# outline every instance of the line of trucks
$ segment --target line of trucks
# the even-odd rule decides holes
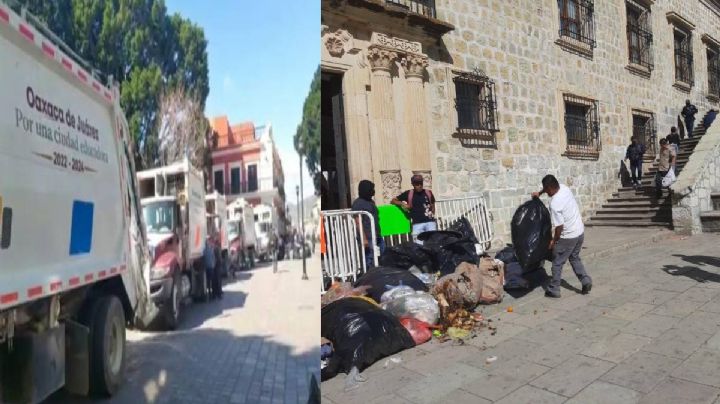
[[[206,246],[213,249],[224,275],[253,265],[257,257],[268,256],[266,226],[257,219],[253,207],[240,197],[227,206],[224,195],[205,193],[203,175],[186,160],[155,169],[136,172],[127,121],[120,106],[118,85],[110,78],[107,86],[99,81],[88,66],[31,15],[16,11],[0,0],[0,182],[0,403],[38,403],[63,387],[72,394],[110,396],[118,390],[123,380],[126,352],[125,327],[143,328],[158,324],[171,330],[179,325],[183,304],[209,298],[203,256]]]

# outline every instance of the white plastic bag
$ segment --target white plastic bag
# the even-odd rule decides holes
[[[382,304],[382,308],[388,311],[397,317],[411,317],[432,325],[436,324],[439,318],[440,312],[438,303],[431,294],[424,292],[416,292],[409,295],[405,295],[386,302]]]
[[[398,298],[404,296],[414,294],[415,290],[411,287],[403,285],[399,285],[391,288],[382,294],[381,299],[381,304]]]
[[[662,180],[662,186],[664,187],[668,187],[673,184],[676,180],[676,175],[675,177],[674,169],[671,167],[670,169]]]

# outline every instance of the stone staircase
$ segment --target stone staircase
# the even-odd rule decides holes
[[[605,204],[584,224],[589,227],[598,226],[645,227],[672,228],[672,214],[670,190],[665,188],[660,199],[655,197],[655,177],[659,164],[655,161],[646,162],[644,167],[650,164],[650,169],[644,169],[642,184],[637,190],[630,186],[619,188]],[[681,141],[676,164],[676,175],[680,173],[686,164],[702,136],[706,131],[702,124],[703,118],[693,131],[693,138],[686,138]],[[717,222],[718,231],[720,231],[720,211],[716,205],[716,210],[708,213],[708,223]]]
[[[715,192],[711,194],[711,198],[713,207],[713,211],[702,212],[700,216],[701,220],[702,228],[703,232],[707,233],[710,232],[716,233],[720,233],[720,192]]]

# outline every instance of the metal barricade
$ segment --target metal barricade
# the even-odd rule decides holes
[[[361,211],[338,210],[334,211],[323,211],[321,215],[322,227],[325,243],[321,257],[323,277],[321,283],[321,292],[325,293],[325,280],[328,276],[331,280],[350,281],[354,282],[358,276],[363,274],[368,270],[365,258],[365,253],[361,241],[364,236],[364,231],[360,221],[366,219],[370,221],[371,234],[368,238],[368,243],[373,249],[374,266],[378,266],[378,248],[375,241],[376,237],[374,217],[369,213]]]
[[[493,231],[491,217],[489,213],[483,196],[473,196],[440,200],[436,200],[436,213],[439,230],[446,230],[463,217],[468,220],[474,232],[479,244],[486,250],[490,248],[493,237]]]
[[[321,217],[325,240],[324,252],[321,256],[323,272],[322,293],[325,292],[325,277],[347,281],[355,281],[359,275],[364,274],[367,270],[363,249],[359,240],[363,230],[358,224],[358,218],[366,217],[370,220],[372,235],[371,240],[376,240],[374,218],[367,212],[344,210],[322,211]],[[438,229],[445,230],[449,228],[464,216],[468,220],[475,234],[479,244],[486,250],[490,248],[494,234],[490,214],[483,196],[466,197],[436,200],[436,213]],[[384,237],[388,247],[412,240],[412,235],[410,233]],[[376,243],[372,242],[374,257],[374,263],[377,267],[379,251]]]

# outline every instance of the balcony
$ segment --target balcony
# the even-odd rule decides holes
[[[441,36],[455,29],[453,25],[438,18],[435,4],[435,0],[322,0],[322,7],[324,11],[326,9],[338,12],[341,14],[357,14],[348,8],[348,6],[372,11],[384,14],[392,18],[404,20],[404,24],[393,23],[394,26],[422,27],[425,32],[434,36]]]
[[[435,4],[434,0],[386,0],[385,2],[390,6],[402,8],[412,13],[419,14],[431,18],[436,18],[436,13]]]

